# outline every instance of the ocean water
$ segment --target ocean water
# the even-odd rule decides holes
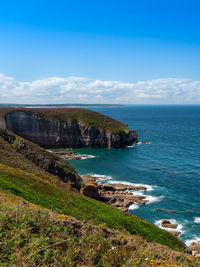
[[[146,140],[151,142],[148,144],[140,144],[120,149],[82,149],[76,150],[81,153],[96,156],[82,160],[69,160],[80,174],[93,174],[104,175],[105,182],[121,182],[148,185],[148,190],[134,193],[147,195],[149,202],[147,205],[131,205],[129,212],[138,216],[159,226],[161,219],[169,219],[179,224],[178,228],[181,232],[180,238],[188,244],[193,240],[200,240],[200,106],[123,106],[119,107],[95,107],[91,109],[105,114],[128,124],[129,128],[137,130],[139,137],[139,141]]]

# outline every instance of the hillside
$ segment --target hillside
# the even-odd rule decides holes
[[[72,215],[78,219],[83,220],[93,220],[97,223],[104,223],[113,228],[117,228],[119,227],[131,233],[136,233],[136,231],[150,241],[154,240],[156,234],[160,233],[163,236],[156,241],[170,246],[176,249],[180,249],[184,248],[184,244],[172,235],[164,231],[149,223],[127,213],[121,211],[103,203],[86,197],[80,194],[76,189],[72,190],[69,184],[69,182],[58,175],[54,176],[39,167],[39,162],[33,157],[29,157],[29,154],[25,154],[23,150],[20,149],[21,144],[24,143],[23,147],[27,147],[28,145],[32,145],[32,154],[38,153],[40,156],[43,149],[11,133],[2,130],[0,133],[0,187],[5,190],[9,190],[10,192],[22,197],[35,204],[40,205],[46,208],[55,208],[68,215]],[[69,173],[76,171],[65,160],[59,160],[69,169]],[[45,155],[53,156],[50,152],[45,151]],[[76,173],[79,185],[79,177]]]
[[[102,114],[90,110],[77,108],[58,108],[60,109],[52,108],[36,109],[14,108],[0,108],[0,127],[5,128],[41,146],[54,148],[59,147],[123,147],[137,142],[137,132],[128,130],[128,126],[120,122]]]
[[[4,164],[5,166],[9,166],[16,169],[21,171],[25,171],[31,175],[37,175],[40,179],[51,180],[55,178],[49,174],[58,176],[60,180],[64,181],[66,183],[70,183],[71,186],[75,188],[80,189],[81,185],[81,178],[75,170],[69,163],[50,153],[36,145],[15,135],[10,132],[0,129],[0,164]]]
[[[96,264],[96,266],[104,266],[105,261],[109,267],[115,262],[117,267],[129,261],[136,263],[132,256],[134,251],[143,267],[146,259],[148,254],[148,263],[165,259],[172,263],[173,260],[179,262],[193,262],[196,267],[194,258],[177,252],[172,252],[169,248],[179,251],[185,250],[185,244],[176,237],[152,224],[126,212],[121,211],[106,204],[84,196],[79,193],[79,189],[82,183],[79,176],[71,165],[32,143],[7,131],[0,130],[0,196],[1,200],[0,207],[0,227],[3,238],[3,244],[7,244],[10,239],[9,247],[1,249],[3,262],[21,263],[25,259],[35,264],[51,264],[56,260],[62,264],[65,260],[72,265],[80,261],[84,264]],[[70,242],[51,247],[53,244],[70,238]],[[71,224],[75,225],[75,235],[71,228]],[[56,166],[59,166],[59,171],[55,172]],[[111,248],[116,246],[116,250]]]
[[[42,208],[6,191],[0,189],[1,202],[0,203],[0,218],[1,238],[0,263],[4,266],[100,266],[114,266],[118,267],[123,266],[166,266],[170,267],[179,266],[199,266],[200,261],[192,256],[184,253],[175,251],[163,245],[148,242],[138,235],[130,235],[118,230],[111,229],[102,224],[98,227],[93,223],[86,223],[69,216],[55,212]]]

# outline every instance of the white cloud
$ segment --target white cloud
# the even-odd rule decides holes
[[[89,79],[82,77],[65,77],[67,78],[53,77],[47,78],[30,82],[18,81],[11,77],[8,77],[3,74],[0,74],[0,103],[34,103],[32,104],[47,103],[51,104],[56,103],[113,103],[136,104],[200,104],[200,82],[188,79],[170,78],[158,79],[143,81],[139,81],[135,83],[129,83],[118,81],[106,81]]]

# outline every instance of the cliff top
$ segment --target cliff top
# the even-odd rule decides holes
[[[0,119],[2,118],[8,113],[15,110],[25,110],[30,111],[37,116],[45,118],[49,120],[64,122],[72,122],[78,120],[82,120],[83,124],[89,127],[97,127],[112,133],[113,134],[118,134],[119,132],[123,132],[128,133],[129,131],[128,126],[121,122],[112,118],[94,111],[86,109],[80,108],[31,108],[33,109],[27,108],[0,108]]]

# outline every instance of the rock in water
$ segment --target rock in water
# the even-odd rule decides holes
[[[161,223],[162,227],[167,228],[172,228],[176,229],[178,226],[178,224],[172,224],[169,220],[163,219]]]
[[[178,225],[179,224],[172,224],[169,220],[163,219],[162,218],[161,225],[164,229],[165,227],[167,231],[178,237],[181,233],[181,232],[173,230],[169,230],[169,228],[173,229],[177,229]]]

